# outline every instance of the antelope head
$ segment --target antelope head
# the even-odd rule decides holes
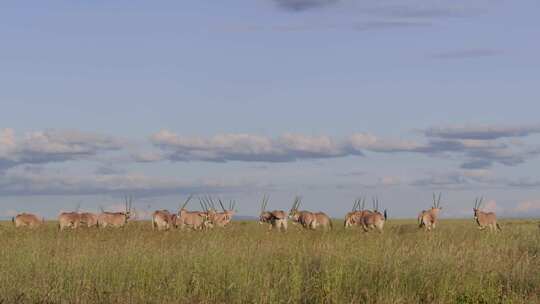
[[[438,199],[435,193],[433,193],[433,204],[432,209],[435,209],[442,210],[442,207],[440,205],[441,197],[442,193],[439,193]]]
[[[296,196],[293,204],[289,213],[289,218],[295,221],[298,221],[300,216],[300,212],[298,210],[300,206],[301,202],[301,197],[297,196]]]
[[[185,208],[191,199],[192,199],[193,195],[190,195],[185,201],[183,205],[181,204],[179,205],[179,209],[178,214],[181,215],[179,214],[183,213],[187,212],[187,209]]]
[[[475,204],[473,210],[474,214],[474,218],[477,219],[479,214],[483,199],[483,197],[479,198],[476,198],[475,200]]]
[[[125,212],[124,212],[126,219],[126,223],[127,221],[127,220],[131,218],[133,213],[132,210],[132,196],[125,196]]]
[[[268,203],[269,197],[266,195],[264,195],[264,196],[261,203],[261,210],[259,218],[259,224],[267,223],[271,221],[272,216],[270,212],[266,211],[266,208]]]
[[[236,211],[235,206],[236,208],[236,201],[234,200],[230,200],[229,203],[229,209],[225,210],[224,211],[224,212],[229,219],[233,217]],[[222,206],[223,209],[223,204],[222,205],[220,201],[220,203]]]
[[[223,214],[227,217],[225,218],[230,219],[234,216],[235,212],[234,208],[235,208],[236,201],[230,200],[228,209],[225,208],[223,203],[221,199],[218,199],[218,201],[223,211]]]
[[[379,201],[378,197],[374,198],[373,199],[373,213],[379,214],[383,216],[384,216],[384,220],[387,220],[387,211],[385,208],[384,211],[381,213],[379,210]]]

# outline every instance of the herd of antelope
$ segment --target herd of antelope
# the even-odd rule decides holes
[[[176,213],[165,210],[156,210],[152,215],[152,229],[161,231],[175,229],[206,230],[215,227],[225,227],[231,223],[235,212],[235,201],[230,201],[227,209],[221,199],[217,199],[222,211],[218,212],[214,199],[210,196],[198,198],[202,211],[190,211],[186,209],[187,204],[192,200],[193,196],[189,196],[179,208]],[[296,197],[291,208],[288,213],[282,210],[267,211],[266,208],[269,200],[269,196],[263,196],[259,218],[259,224],[267,224],[270,230],[286,231],[288,227],[288,220],[308,230],[315,230],[319,228],[326,230],[333,229],[332,222],[329,216],[323,212],[313,212],[299,209],[302,202],[301,197]],[[92,213],[66,212],[61,213],[58,218],[59,230],[74,229],[81,227],[96,227],[100,228],[113,227],[124,227],[133,214],[132,205],[132,198],[125,196],[125,212],[107,212],[102,209],[102,213],[96,214]],[[371,210],[365,208],[365,198],[355,200],[351,211],[345,215],[344,228],[359,226],[364,232],[375,231],[382,232],[387,218],[387,211],[380,212],[378,198],[373,198],[373,206]],[[421,211],[418,216],[419,228],[423,228],[427,231],[431,231],[436,228],[441,210],[441,193],[438,197],[433,193],[433,204],[430,209]],[[487,228],[491,231],[502,230],[497,222],[495,213],[480,211],[483,198],[477,198],[473,207],[474,218],[480,230]],[[16,227],[27,227],[34,228],[39,226],[45,222],[44,218],[28,213],[21,213],[11,219]]]

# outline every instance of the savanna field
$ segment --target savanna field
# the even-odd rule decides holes
[[[538,220],[501,220],[503,231],[498,233],[479,232],[473,221],[469,220],[443,220],[435,232],[427,233],[419,230],[414,220],[389,220],[383,233],[364,233],[359,229],[344,230],[341,222],[335,221],[333,232],[305,231],[294,225],[285,233],[278,233],[254,222],[235,222],[227,228],[201,232],[175,230],[166,232],[152,231],[150,222],[131,222],[123,229],[82,229],[59,233],[55,221],[35,230],[13,228],[11,221],[0,223],[0,303],[495,303],[540,303],[540,229]]]

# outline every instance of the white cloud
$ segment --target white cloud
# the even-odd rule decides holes
[[[58,171],[29,171],[22,168],[13,168],[0,175],[0,194],[5,195],[82,195],[105,194],[136,194],[140,196],[155,196],[180,193],[205,193],[239,191],[246,188],[257,188],[258,184],[252,181],[211,179],[182,181],[174,179],[153,177],[137,173],[97,175],[73,175]]]
[[[386,186],[393,186],[401,184],[401,180],[399,177],[395,176],[386,176],[381,178],[380,177],[379,184]]]
[[[519,203],[518,205],[515,209],[516,212],[524,213],[531,212],[540,211],[540,200],[530,200]]]
[[[87,159],[94,157],[103,152],[121,150],[124,146],[123,142],[111,137],[97,134],[74,131],[39,131],[26,133],[22,138],[17,138],[13,129],[5,129],[0,131],[0,168],[7,168],[23,164],[35,164],[55,162],[61,162],[73,160]]]
[[[492,212],[501,213],[505,210],[503,208],[498,206],[496,201],[494,200],[489,200],[483,204],[481,208],[483,211],[488,212]]]
[[[426,130],[425,134],[429,137],[434,137],[450,139],[461,139],[484,140],[490,140],[508,137],[523,137],[540,132],[540,125],[516,126],[485,125],[484,125],[465,125],[461,126],[435,127]]]
[[[416,152],[424,147],[424,146],[413,141],[407,141],[385,140],[380,139],[373,135],[365,133],[356,133],[351,136],[349,140],[350,143],[354,149],[359,151],[364,149],[376,152]]]
[[[234,161],[289,162],[304,159],[311,159],[341,157],[349,155],[361,155],[360,151],[354,150],[346,143],[337,141],[327,136],[309,136],[289,133],[275,139],[259,135],[243,134],[221,134],[209,138],[195,137],[185,137],[177,135],[167,130],[163,130],[151,136],[152,143],[163,150],[166,158],[172,161],[192,161],[196,160],[218,162]]]
[[[229,161],[290,162],[305,159],[318,159],[344,157],[354,155],[363,155],[367,151],[375,153],[415,153],[433,157],[451,157],[462,161],[461,169],[483,169],[491,167],[495,163],[507,166],[516,166],[540,154],[540,148],[528,146],[521,141],[517,143],[512,139],[500,141],[504,136],[524,136],[535,131],[533,127],[513,127],[482,126],[478,127],[432,128],[425,131],[427,142],[407,140],[383,139],[368,133],[356,133],[344,139],[337,139],[327,136],[309,136],[289,133],[276,138],[249,134],[223,134],[207,138],[181,136],[167,130],[162,130],[151,137],[152,143],[161,150],[145,157],[139,156],[140,161],[154,161],[164,159],[175,161],[198,161],[225,162]]]

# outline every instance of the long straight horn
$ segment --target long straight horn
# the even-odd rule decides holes
[[[199,198],[200,205],[203,211],[207,211],[205,209],[205,207],[203,203],[203,199]]]
[[[204,200],[204,203],[206,207],[206,211],[210,210],[209,209],[209,208],[213,208],[211,202],[211,201],[209,196],[206,196]]]
[[[221,206],[223,210],[224,213],[226,210],[224,207],[223,203],[222,203],[221,199],[219,199],[219,203]]]
[[[481,197],[479,201],[478,209],[480,209],[482,205],[483,199],[483,197]]]
[[[132,210],[132,204],[133,198],[130,194],[129,207],[129,212],[133,211]]]
[[[354,212],[355,211],[358,204],[358,199],[355,199],[353,206],[351,211]]]
[[[377,196],[376,201],[377,202],[376,205],[377,206],[376,209],[378,212],[379,208],[379,200]]]
[[[262,200],[261,203],[261,212],[262,214],[265,210],[265,205],[266,195],[264,195]]]
[[[437,194],[433,193],[433,208],[436,208],[436,195]]]
[[[208,207],[210,207],[215,210],[216,209],[215,206],[214,202],[211,196],[208,196],[206,202]]]
[[[186,200],[182,206],[181,206],[180,210],[184,209],[190,201],[192,199],[193,195],[192,193]]]
[[[440,206],[440,204],[442,193],[442,192],[440,192],[439,195],[437,203],[437,208],[441,207]]]
[[[300,196],[296,196],[295,199],[295,201],[293,205],[293,210],[298,210],[300,206],[301,202],[301,198]]]

